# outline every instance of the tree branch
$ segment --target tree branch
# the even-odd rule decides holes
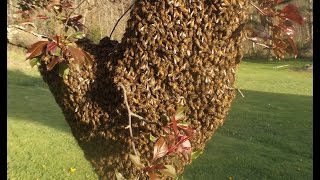
[[[124,85],[120,83],[121,84],[119,84],[123,92],[124,98],[124,100],[128,114],[128,124],[127,128],[129,129],[131,140],[132,138],[131,145],[132,143],[132,147],[134,151],[135,155],[139,155],[138,154],[136,150],[135,145],[133,141],[132,123],[132,116],[149,123],[155,123],[153,122],[152,122],[132,112],[128,103],[126,91]]]
[[[120,21],[129,10],[135,5],[136,1],[135,0],[132,4],[124,13],[117,21],[111,32],[109,37],[110,37],[111,40],[111,37],[116,27]]]
[[[246,37],[247,39],[253,42],[258,45],[262,46],[269,49],[271,49],[273,48],[269,45],[261,43],[257,41],[253,38]]]
[[[15,25],[9,25],[7,28],[7,43],[20,47],[27,48],[32,47],[30,46],[38,41],[46,41],[50,38],[49,37],[26,30],[24,27],[17,26]]]

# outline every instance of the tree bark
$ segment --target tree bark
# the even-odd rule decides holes
[[[25,48],[29,48],[30,46],[38,41],[44,41],[48,40],[41,35],[30,31],[29,31],[22,27],[11,25],[10,24],[7,28],[7,42],[13,45]]]

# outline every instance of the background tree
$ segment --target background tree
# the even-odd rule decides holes
[[[271,27],[271,35],[253,27],[247,27],[247,1],[240,0],[220,1],[155,1],[143,0],[134,2],[125,32],[120,43],[110,40],[110,37],[105,37],[97,44],[84,37],[86,32],[90,32],[90,28],[79,21],[89,22],[89,13],[97,6],[105,6],[99,1],[81,1],[74,5],[72,1],[32,1],[22,0],[17,2],[23,21],[17,23],[33,27],[45,27],[41,29],[46,35],[31,33],[28,27],[15,27],[20,30],[45,39],[35,43],[27,50],[27,57],[33,65],[37,64],[40,72],[62,110],[74,136],[101,178],[145,178],[156,179],[163,176],[173,177],[183,172],[183,167],[192,162],[192,157],[202,151],[206,142],[223,122],[235,95],[234,85],[236,68],[242,57],[241,43],[245,37],[273,51],[280,59],[287,51],[297,56],[297,49],[291,37],[292,22],[303,23],[301,18],[294,5],[287,5],[282,8],[278,6],[283,1],[261,1],[257,4],[251,3],[260,14],[263,25]],[[81,5],[86,6],[84,15],[77,14]],[[99,37],[103,36],[103,26],[99,25]],[[52,29],[47,28],[42,23],[52,23]],[[99,24],[103,18],[98,15]],[[34,22],[39,19],[47,21]],[[244,28],[249,34],[243,33]]]

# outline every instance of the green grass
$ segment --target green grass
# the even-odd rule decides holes
[[[200,179],[227,180],[231,177],[236,180],[245,179],[304,179],[312,179],[312,165],[313,157],[312,146],[312,72],[298,72],[293,69],[312,62],[297,60],[271,62],[253,61],[246,61],[242,63],[239,69],[237,86],[241,89],[245,96],[243,99],[238,93],[224,126],[219,129],[212,140],[208,143],[203,155],[186,168],[184,179]],[[61,111],[55,102],[46,85],[41,79],[37,71],[30,68],[21,55],[18,50],[10,50],[8,59],[8,178],[17,180],[42,179],[97,179],[97,176],[73,137],[67,124],[64,119]],[[289,64],[289,66],[276,69],[272,67]],[[77,168],[74,173],[69,172],[70,167]]]
[[[272,179],[304,180],[313,178],[312,174],[313,170],[312,166],[313,162],[312,111],[312,72],[299,72],[292,70],[312,62],[291,60],[273,62],[249,61],[242,62],[239,69],[237,86],[241,88],[245,97],[243,98],[238,94],[233,103],[230,113],[225,123],[208,143],[204,154],[194,161],[192,165],[187,167],[184,175],[184,179],[229,179],[229,177],[236,180],[245,179],[253,180]],[[282,68],[272,68],[280,65],[289,65]]]
[[[8,179],[22,180],[45,179],[97,179],[97,175],[94,172],[90,164],[85,158],[83,153],[72,135],[69,127],[64,119],[61,111],[56,103],[47,86],[41,79],[35,68],[31,69],[27,62],[23,61],[20,50],[15,48],[9,52],[8,61],[8,69],[7,73],[8,77]],[[74,173],[69,172],[71,167],[76,169]]]

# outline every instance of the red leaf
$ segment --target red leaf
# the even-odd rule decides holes
[[[37,42],[30,47],[26,53],[26,58],[27,56],[26,60],[29,59],[34,58],[32,57],[36,57],[42,54],[45,46],[48,44],[48,41],[39,41]]]
[[[171,125],[176,136],[177,136],[179,132],[178,131],[176,118],[175,114],[172,118],[172,124]]]
[[[53,53],[56,49],[57,48],[57,44],[54,42],[49,42],[47,45],[47,52]]]
[[[175,146],[176,141],[175,143],[176,137],[172,134],[168,135],[166,137],[168,147],[172,147]]]
[[[52,38],[54,41],[55,41],[58,46],[60,42],[59,43],[60,39],[60,36],[57,35]]]
[[[181,144],[190,139],[190,137],[185,135],[178,135],[177,139],[176,143],[177,142],[174,146],[170,147],[169,151],[168,149],[168,154],[172,153],[177,151],[177,149]]]
[[[77,21],[81,19],[82,17],[82,15],[75,15],[73,16],[72,16],[68,19],[71,21]]]
[[[154,148],[153,159],[154,160],[155,160],[162,157],[166,155],[168,151],[168,147],[166,142],[164,138],[161,136],[160,136],[155,144]]]
[[[289,43],[292,49],[292,54],[295,55],[295,59],[296,58],[298,54],[298,50],[297,47],[292,38],[288,38],[287,40]],[[290,50],[287,49],[288,53]]]
[[[75,62],[79,64],[79,65],[83,65],[85,62],[85,57],[82,50],[81,49],[70,46],[67,46],[67,51],[70,52],[71,56],[74,58]]]
[[[49,71],[53,69],[55,65],[59,62],[59,57],[55,56],[54,55],[51,59],[50,63],[47,65],[47,70]]]
[[[178,146],[176,151],[181,153],[185,158],[188,162],[191,162],[191,157],[192,149],[191,144],[189,140],[186,140],[183,142]]]
[[[287,45],[283,40],[279,39],[273,39],[273,43],[275,47],[276,46],[278,48],[283,49],[287,48]]]
[[[157,175],[159,174],[147,172],[148,177],[149,175],[149,180],[160,180],[159,176]]]
[[[289,4],[287,5],[280,11],[279,16],[285,18],[289,19],[301,25],[303,25],[304,22],[302,17],[299,12],[298,8],[294,5],[293,4]]]
[[[50,17],[43,15],[37,15],[36,18],[41,19],[48,19]]]

